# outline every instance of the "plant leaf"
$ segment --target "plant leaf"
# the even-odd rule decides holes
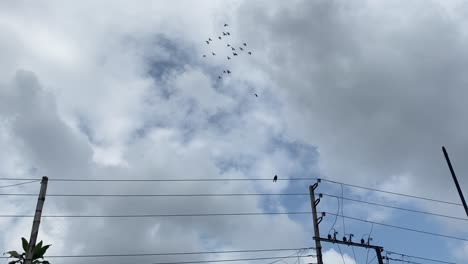
[[[24,251],[27,252],[28,250],[29,244],[27,240],[23,237],[21,238],[22,240],[22,246]]]
[[[40,251],[42,247],[43,242],[42,240],[36,245],[35,246],[33,250],[33,259],[37,258],[35,257],[37,256],[41,256],[39,255],[39,251]]]
[[[10,251],[3,254],[10,254],[10,257],[19,258],[22,256],[16,251]]]
[[[37,250],[33,256],[33,260],[40,258],[43,258],[44,255],[47,250],[51,245],[47,245],[43,247],[41,247],[41,248]]]

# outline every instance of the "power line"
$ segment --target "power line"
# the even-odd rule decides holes
[[[46,256],[43,258],[88,258],[111,257],[128,257],[151,256],[166,256],[189,255],[214,254],[240,253],[250,253],[263,252],[286,251],[290,251],[305,250],[316,249],[311,247],[305,248],[288,248],[266,249],[237,250],[213,251],[188,252],[180,252],[158,253],[144,253],[122,254],[100,254],[78,255],[58,255]],[[7,257],[0,256],[0,258],[6,259]]]
[[[350,187],[362,189],[379,192],[395,195],[418,199],[435,202],[442,203],[459,206],[462,206],[462,204],[449,201],[439,200],[431,198],[424,197],[406,194],[388,191],[373,188],[361,186],[334,181],[325,179],[321,179],[321,181],[337,184],[341,184]]]
[[[343,217],[354,220],[368,223],[372,223],[378,225],[394,228],[404,230],[409,231],[426,234],[436,236],[448,238],[465,241],[468,241],[468,239],[467,238],[463,238],[452,236],[435,233],[427,231],[420,230],[404,227],[398,226],[382,223],[375,222],[367,220],[356,218],[348,216],[341,216]],[[325,212],[326,214],[335,215],[334,213]]]
[[[390,255],[393,254],[399,255],[403,257],[403,256],[417,259],[429,261],[441,263],[452,264],[456,264],[455,262],[451,262],[440,260],[429,258],[415,256],[399,253],[391,251],[385,250],[386,253]]]
[[[311,214],[311,212],[263,212],[261,213],[254,212],[250,213],[218,213],[196,214],[153,214],[131,215],[42,215],[42,218],[140,218],[163,217],[201,217],[224,216],[244,216],[267,215],[300,215]],[[34,215],[0,215],[1,218],[9,218],[7,217],[16,218],[23,218],[34,217]]]
[[[0,188],[4,188],[9,187],[23,185],[28,184],[36,182],[40,182],[42,180],[33,180],[31,181],[20,183],[10,185],[0,186]]]
[[[210,260],[192,261],[172,262],[163,262],[151,263],[154,264],[187,264],[204,263],[225,262],[235,262],[242,261],[263,260],[283,259],[292,258],[296,258],[301,257],[299,258],[309,257],[313,257],[313,255],[308,255],[306,256],[292,256],[276,257],[246,258],[230,259]],[[313,264],[318,264],[316,263],[310,263]]]
[[[468,219],[459,217],[452,216],[440,214],[432,213],[426,211],[422,211],[413,209],[399,207],[393,206],[377,203],[360,200],[345,197],[337,196],[329,194],[321,194],[324,196],[333,197],[350,201],[368,204],[378,206],[384,207],[401,210],[418,213],[441,217],[465,221],[468,221]]]
[[[192,179],[188,178],[182,179],[80,179],[76,178],[74,179],[49,179],[49,181],[62,182],[209,182],[232,181],[272,181],[272,178],[210,178]],[[303,178],[278,178],[277,181],[298,181],[317,180],[317,178],[309,177]],[[0,178],[0,180],[8,180],[12,181],[23,180],[38,180],[31,178]]]
[[[308,196],[308,193],[220,193],[216,194],[217,193],[213,194],[47,194],[47,197],[200,197],[223,196]],[[37,196],[37,194],[23,193],[0,193],[0,196]]]
[[[387,257],[383,257],[388,260],[392,260],[400,262],[402,262],[410,264],[423,264],[423,263],[411,261],[409,260],[404,260]]]

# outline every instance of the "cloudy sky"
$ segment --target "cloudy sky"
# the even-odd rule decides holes
[[[260,1],[17,1],[0,1],[0,178],[39,178],[45,174],[51,179],[170,179],[271,178],[276,174],[281,178],[316,177],[390,191],[460,203],[441,151],[443,144],[448,149],[462,188],[468,194],[468,104],[468,5],[461,1],[332,1],[326,0]],[[146,218],[42,218],[39,238],[52,245],[48,255],[73,255],[178,252],[313,247],[311,215],[258,215],[254,216]],[[468,225],[467,221],[400,211],[325,196],[319,205],[319,210],[347,216],[460,238],[456,239],[411,232],[328,215],[320,225],[323,237],[334,227],[340,237],[353,232],[355,241],[372,231],[373,243],[389,251],[462,263],[468,259]],[[47,197],[43,215],[183,214],[310,211],[309,196],[160,197],[134,198]],[[307,193],[311,181],[143,182],[51,182],[48,187],[48,194],[192,194],[215,193]],[[329,194],[462,218],[466,217],[462,207],[413,199],[322,182],[317,191]],[[207,255],[100,258],[53,258],[53,263],[145,263],[285,256],[298,252],[274,252]],[[29,237],[32,218],[0,217],[0,251],[20,250],[20,237]],[[365,263],[375,255],[362,249],[324,244],[325,263]],[[0,212],[4,215],[30,215],[34,213],[36,197],[0,196]],[[38,193],[40,184],[34,183],[0,189],[0,193]],[[227,42],[236,47],[239,55],[229,60]],[[0,187],[20,182],[2,180]],[[295,263],[298,259],[284,259],[285,263]],[[301,262],[317,262],[312,257]],[[214,40],[208,45],[204,42],[210,37]],[[227,29],[231,36],[221,36]],[[244,52],[238,49],[245,42]],[[228,68],[232,74],[222,74]],[[251,263],[270,263],[265,260]]]

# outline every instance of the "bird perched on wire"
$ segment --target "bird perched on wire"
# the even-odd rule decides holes
[[[277,182],[278,176],[276,174],[273,179],[273,182]]]

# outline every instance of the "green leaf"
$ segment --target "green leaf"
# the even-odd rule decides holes
[[[22,246],[24,251],[27,252],[28,250],[29,244],[27,240],[23,237],[21,238],[22,240]]]
[[[39,253],[42,247],[43,242],[42,240],[36,245],[35,246],[33,250],[33,259],[39,258],[36,256],[40,256]]]
[[[36,251],[33,255],[33,260],[40,258],[43,258],[44,255],[47,250],[51,245],[47,245],[43,247],[42,247]]]
[[[22,256],[16,251],[10,251],[3,254],[10,254],[10,257],[19,258]]]

